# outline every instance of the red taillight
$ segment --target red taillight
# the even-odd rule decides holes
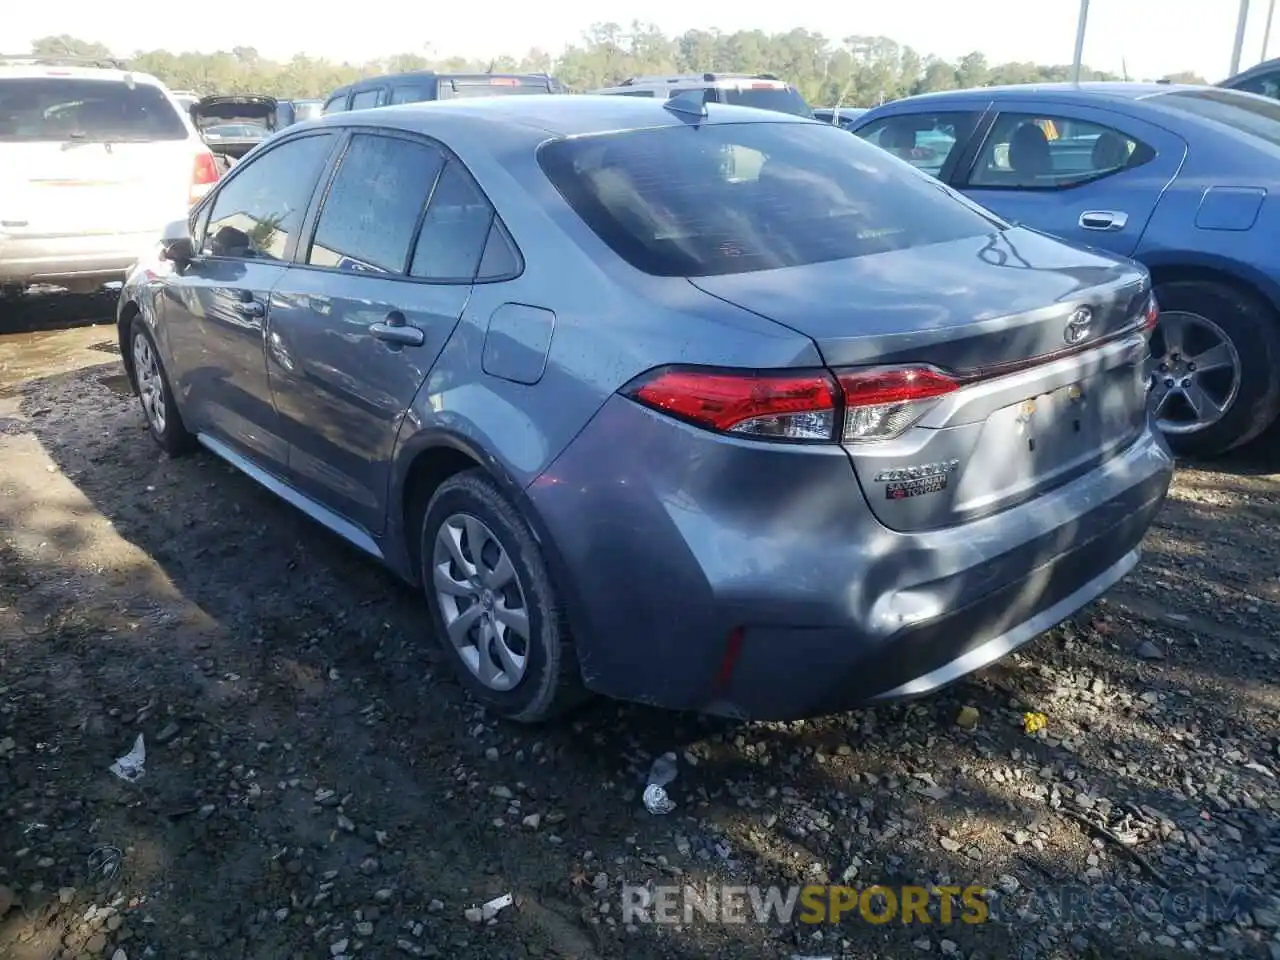
[[[954,379],[935,369],[927,367],[905,367],[888,369],[843,371],[837,376],[846,404],[842,438],[846,442],[861,442],[890,439],[897,436],[920,419],[938,398],[959,388],[960,384]]]
[[[628,396],[655,409],[706,428],[759,439],[832,442],[862,442],[891,439],[919,420],[937,398],[959,388],[960,384],[942,372],[925,367],[840,371],[834,377],[824,372],[783,372],[733,371],[669,368],[652,373],[624,391]]]
[[[1159,314],[1159,308],[1157,300],[1153,292],[1149,298],[1144,318],[1144,330],[1148,332],[1153,331],[1158,322]]]
[[[193,205],[204,197],[218,180],[220,175],[212,153],[205,151],[196,155],[193,168],[189,200]]]
[[[666,369],[647,377],[626,391],[632,398],[658,410],[710,429],[766,439],[831,441],[834,437],[838,400],[835,383],[827,373],[818,372],[762,374],[757,372],[729,372],[708,370]]]
[[[495,77],[489,79],[489,84],[497,86],[517,86],[521,85],[521,80],[517,78],[511,78]]]

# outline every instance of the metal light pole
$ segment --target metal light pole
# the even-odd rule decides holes
[[[1262,43],[1261,60],[1265,61],[1267,58],[1267,50],[1276,4],[1276,0],[1270,0],[1268,10],[1264,35]]]
[[[1089,0],[1080,0],[1080,8],[1072,69],[1072,83],[1079,84],[1080,76],[1089,5]]]
[[[1248,16],[1250,0],[1240,0],[1239,12],[1235,39],[1232,53],[1229,77],[1239,73],[1241,55]]]

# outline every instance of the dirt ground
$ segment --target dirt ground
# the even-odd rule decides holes
[[[170,462],[148,438],[136,400],[127,395],[110,325],[0,336],[0,958],[139,957],[745,958],[950,956],[976,958],[1280,956],[1280,467],[1274,438],[1231,460],[1182,468],[1138,570],[1108,597],[996,667],[938,695],[913,703],[801,723],[740,725],[600,701],[553,726],[533,731],[499,723],[470,704],[435,653],[418,599],[372,563],[208,454]],[[849,915],[838,925],[626,922],[622,884],[826,883],[985,887],[992,922],[885,923]],[[639,797],[651,758],[670,749],[680,756],[670,816],[650,816]],[[129,783],[107,769],[143,735],[146,775]],[[480,922],[468,909],[510,892],[515,903]],[[1026,733],[1026,713],[1044,714],[1044,729]],[[956,724],[964,707],[977,711],[971,730]]]

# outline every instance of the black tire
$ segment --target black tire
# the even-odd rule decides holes
[[[198,446],[195,437],[187,430],[174,400],[169,380],[154,339],[142,318],[139,314],[133,318],[130,324],[128,345],[129,359],[134,375],[132,379],[135,393],[139,398],[144,418],[149,432],[158,445],[172,458],[191,453]],[[162,389],[159,401],[164,407],[163,428],[158,428],[148,411],[143,396],[141,384],[141,372],[137,368],[137,345],[139,338],[144,340],[153,357]]]
[[[539,547],[523,517],[482,470],[476,469],[452,475],[439,486],[426,507],[419,535],[420,574],[437,639],[461,681],[475,699],[500,716],[522,723],[540,723],[562,714],[586,698],[568,622]],[[448,636],[444,611],[434,585],[434,552],[438,533],[450,517],[462,514],[480,519],[512,563],[529,623],[529,637],[525,651],[526,665],[522,678],[509,690],[490,689],[474,674]]]
[[[1280,317],[1273,308],[1248,291],[1217,281],[1188,280],[1159,283],[1154,289],[1161,311],[1197,314],[1217,325],[1231,341],[1240,359],[1240,382],[1236,397],[1220,419],[1208,426],[1190,433],[1166,433],[1166,438],[1176,455],[1184,457],[1207,458],[1222,454],[1255,438],[1270,426],[1280,412]]]

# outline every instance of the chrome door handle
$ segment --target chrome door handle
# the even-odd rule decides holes
[[[233,307],[242,316],[254,318],[262,318],[265,314],[265,307],[261,302],[254,300],[240,300],[234,302]]]
[[[408,325],[403,315],[397,311],[392,311],[384,321],[372,323],[368,328],[370,335],[377,339],[393,344],[411,346],[422,346],[425,341],[425,334],[421,329],[414,326]]]
[[[1101,231],[1115,231],[1123,229],[1127,223],[1127,214],[1119,211],[1086,211],[1079,216],[1078,224],[1082,229]]]

